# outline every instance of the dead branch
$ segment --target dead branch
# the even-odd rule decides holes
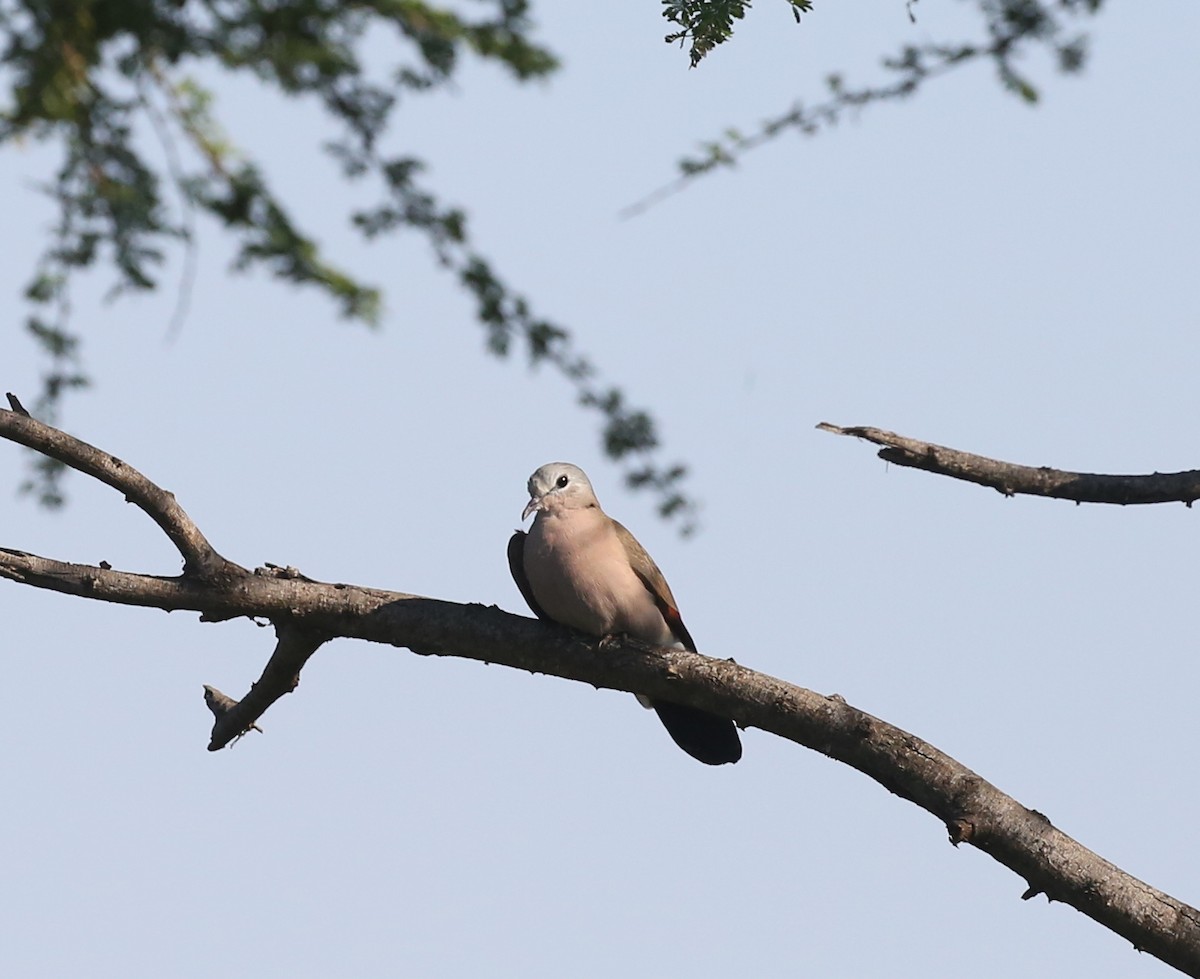
[[[897,465],[915,468],[993,488],[1007,497],[1022,494],[1071,500],[1077,503],[1100,503],[1126,505],[1183,502],[1189,507],[1200,497],[1200,471],[1138,475],[1116,475],[1081,473],[1013,464],[910,438],[872,427],[844,427],[822,422],[815,427],[836,434],[857,437],[885,447],[877,453],[880,458]]]
[[[250,572],[219,555],[172,495],[118,458],[33,418],[13,393],[7,393],[10,411],[0,411],[0,434],[93,477],[123,493],[127,501],[137,504],[163,531],[183,556],[183,575],[177,579],[155,579],[163,584],[203,582],[219,579],[230,583],[251,576]],[[255,721],[275,700],[294,689],[299,681],[299,670],[326,637],[299,627],[283,613],[273,619],[280,640],[260,679],[242,701],[234,701],[214,689],[215,697],[206,690],[206,701],[216,717],[208,750],[218,750],[256,725]],[[95,581],[86,566],[65,566],[71,570],[50,571],[50,578],[61,574],[67,589]],[[49,578],[39,581],[34,577],[16,579],[53,590],[60,590]],[[138,591],[144,576],[132,576],[140,580],[131,584],[134,592]],[[102,564],[96,571],[111,572],[111,568]],[[21,552],[5,551],[8,556],[17,557]]]
[[[277,645],[260,678],[241,701],[233,701],[214,688],[206,685],[206,702],[216,716],[208,747],[208,751],[218,751],[250,730],[258,727],[255,723],[274,702],[297,688],[301,670],[311,656],[329,637],[315,630],[304,628],[282,617],[275,620]]]
[[[161,528],[184,559],[185,574],[207,576],[238,570],[218,554],[175,499],[173,494],[161,488],[118,458],[31,417],[12,393],[6,395],[14,410],[0,411],[0,436],[23,445],[89,475],[123,493],[127,501],[136,504]]]
[[[26,417],[30,417],[30,413],[24,407],[16,396],[12,392],[6,394],[11,410]]]
[[[203,686],[205,703],[213,714],[216,722],[220,722],[222,718],[236,707],[239,702],[225,694],[214,686],[207,684]],[[234,743],[245,733],[252,730],[262,734],[262,728],[255,723],[251,723],[242,733],[234,736],[229,743]],[[209,750],[214,750],[210,742]]]
[[[223,574],[201,574],[187,568],[176,578],[140,575],[100,566],[76,565],[0,547],[0,578],[80,597],[123,604],[197,611],[206,622],[244,616],[269,619],[275,624],[279,643],[260,679],[240,703],[206,686],[206,699],[216,718],[210,751],[245,732],[273,701],[295,687],[301,668],[315,649],[332,637],[350,637],[405,648],[419,654],[456,656],[674,701],[735,719],[740,726],[759,728],[853,766],[895,794],[924,808],[943,822],[953,842],[973,845],[1025,878],[1025,898],[1041,893],[1074,907],[1144,950],[1191,976],[1200,977],[1200,912],[1118,869],[934,746],[833,696],[824,696],[727,661],[679,650],[654,649],[635,642],[596,638],[478,604],[464,605],[400,593],[309,580],[291,569],[266,568],[252,574],[224,559]],[[68,466],[99,468],[119,490],[145,478],[126,467],[96,466],[92,449],[17,413],[0,411],[0,436],[54,446]],[[173,528],[192,526],[181,511],[169,521]],[[149,484],[151,501],[170,495]]]

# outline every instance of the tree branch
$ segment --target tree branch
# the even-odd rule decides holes
[[[819,102],[796,101],[792,108],[762,121],[749,133],[729,125],[719,137],[702,142],[699,155],[679,159],[677,177],[620,211],[623,219],[639,214],[684,189],[700,177],[718,169],[735,167],[745,155],[790,132],[811,137],[833,128],[847,116],[875,103],[903,100],[916,94],[927,82],[983,60],[992,62],[1002,86],[1032,106],[1040,97],[1029,76],[1018,69],[1022,56],[1039,45],[1054,54],[1061,73],[1078,73],[1083,66],[1087,50],[1087,38],[1074,30],[1074,19],[1096,15],[1104,1],[1051,3],[1047,0],[1024,0],[1020,2],[984,0],[978,4],[986,22],[981,37],[975,41],[911,43],[881,62],[889,80],[852,87],[836,72],[825,79],[829,97]],[[728,6],[728,0],[694,0],[667,4],[670,8]],[[915,24],[910,0],[907,14]],[[680,40],[679,33],[666,38]]]
[[[205,702],[218,723],[225,715],[238,706],[238,701],[230,697],[212,685],[205,684],[203,688]],[[255,723],[251,723],[242,733],[247,733],[252,730],[262,733],[262,728]],[[239,734],[234,737],[230,743],[236,742],[243,735]]]
[[[173,494],[161,488],[119,459],[61,431],[34,419],[21,406],[15,395],[9,393],[7,397],[14,410],[0,410],[0,436],[23,445],[88,475],[123,493],[127,501],[136,504],[162,529],[183,557],[185,573],[206,577],[233,570],[233,566],[217,553],[184,510],[179,506]]]
[[[914,468],[990,487],[1007,496],[1022,494],[1070,500],[1079,503],[1099,503],[1125,505],[1183,502],[1189,507],[1200,497],[1200,471],[1138,475],[1115,475],[1082,473],[1013,464],[910,438],[876,428],[858,426],[844,427],[822,422],[815,427],[836,434],[857,437],[885,447],[877,453],[880,458],[897,465]]]
[[[972,844],[1027,880],[1026,899],[1040,893],[1069,904],[1187,975],[1200,976],[1200,912],[1115,867],[932,745],[833,696],[824,696],[734,663],[680,650],[657,649],[627,640],[602,640],[477,604],[464,605],[406,594],[309,580],[291,569],[266,568],[250,573],[225,561],[227,574],[205,575],[187,570],[176,579],[141,575],[99,566],[76,565],[0,547],[0,577],[80,597],[129,605],[198,611],[206,622],[244,616],[269,619],[277,625],[278,645],[260,680],[240,703],[206,687],[206,699],[216,716],[210,751],[248,730],[270,703],[295,687],[301,667],[323,641],[342,636],[407,648],[418,654],[456,656],[673,701],[732,718],[744,728],[757,727],[853,766],[895,794],[929,811],[947,826],[952,842]],[[92,464],[91,447],[65,438],[52,441],[67,462]],[[28,431],[12,425],[11,412],[0,412],[0,434],[21,442]],[[130,470],[122,463],[113,481],[130,484]]]
[[[209,752],[220,750],[258,725],[254,724],[273,703],[298,686],[300,671],[311,656],[329,637],[317,631],[300,627],[289,619],[280,618],[275,620],[277,645],[260,678],[241,701],[234,701],[211,686],[205,686],[205,701],[216,716],[208,748]]]
[[[15,394],[9,392],[6,396],[10,406],[11,410],[25,417],[30,417],[30,413],[23,406]]]

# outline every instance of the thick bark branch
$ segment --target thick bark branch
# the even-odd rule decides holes
[[[629,641],[599,640],[483,605],[467,605],[349,585],[315,582],[290,569],[264,568],[252,573],[221,559],[220,574],[201,573],[188,566],[179,578],[162,578],[63,562],[0,548],[0,577],[76,596],[123,604],[197,611],[207,622],[242,616],[270,619],[276,626],[280,642],[259,683],[238,703],[208,687],[205,698],[216,716],[211,751],[244,732],[273,700],[293,689],[306,659],[326,639],[343,636],[407,648],[421,655],[452,655],[670,700],[733,718],[742,726],[760,728],[853,766],[897,795],[927,809],[947,826],[952,842],[974,845],[1020,875],[1029,883],[1025,898],[1041,893],[1072,906],[1184,973],[1200,977],[1200,912],[1121,871],[932,745],[833,696],[827,697],[727,661],[678,650],[655,649]],[[53,442],[66,463],[91,472],[93,448],[70,440]],[[143,478],[121,463],[117,469],[100,467],[119,490]],[[28,429],[13,427],[12,412],[0,412],[0,434],[28,435]],[[185,516],[166,521],[173,528],[192,526]]]
[[[408,648],[419,654],[456,656],[672,700],[731,717],[743,727],[757,727],[853,766],[899,796],[927,809],[947,826],[952,840],[976,846],[1027,880],[1026,898],[1038,893],[1073,906],[1155,956],[1193,976],[1200,976],[1200,912],[1121,871],[944,753],[915,736],[832,697],[827,697],[729,662],[683,651],[656,649],[627,641],[602,641],[483,605],[463,605],[416,596],[264,573],[226,580],[192,581],[143,576],[102,568],[67,564],[19,552],[0,550],[0,576],[82,597],[128,604],[199,611],[208,619],[291,616],[307,630],[330,636],[344,636]]]
[[[1200,471],[1138,475],[1116,475],[1081,473],[1013,464],[917,440],[872,427],[844,427],[822,422],[816,428],[836,434],[858,437],[885,447],[878,452],[879,457],[894,464],[920,469],[993,488],[1007,496],[1023,494],[1071,500],[1077,503],[1101,503],[1125,505],[1182,502],[1189,506],[1200,497]]]

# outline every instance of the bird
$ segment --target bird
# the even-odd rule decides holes
[[[625,635],[655,645],[698,651],[679,613],[674,596],[656,563],[628,530],[602,510],[588,476],[575,464],[556,462],[541,466],[528,479],[529,500],[522,514],[522,521],[536,514],[528,533],[518,529],[509,540],[507,551],[511,574],[529,607],[539,617],[598,637]],[[641,704],[655,711],[675,743],[692,757],[710,766],[739,761],[743,749],[733,720],[659,698],[637,696]]]

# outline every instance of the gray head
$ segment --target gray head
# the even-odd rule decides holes
[[[531,475],[528,482],[529,501],[522,514],[522,521],[534,512],[599,507],[594,491],[586,474],[578,467],[570,463],[554,462],[542,466]]]

